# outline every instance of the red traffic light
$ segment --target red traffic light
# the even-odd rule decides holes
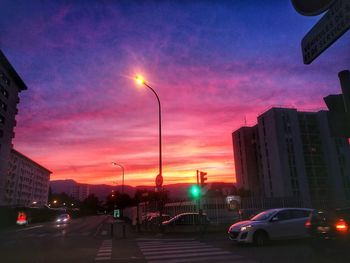
[[[205,172],[200,172],[200,183],[202,187],[205,186],[206,183],[205,182],[207,179],[207,173]]]

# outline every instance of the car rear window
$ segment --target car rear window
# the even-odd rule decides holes
[[[311,212],[307,210],[299,210],[295,209],[297,210],[293,210],[291,211],[292,215],[292,218],[305,218],[309,217]]]

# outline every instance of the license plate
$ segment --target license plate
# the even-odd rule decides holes
[[[329,232],[330,228],[331,227],[327,227],[319,226],[317,228],[318,232],[325,233]]]

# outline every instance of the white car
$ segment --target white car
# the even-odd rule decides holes
[[[270,209],[262,212],[251,218],[250,220],[238,222],[232,225],[228,230],[229,238],[239,243],[253,243],[259,246],[266,244],[270,240],[305,238],[308,236],[307,229],[305,228],[305,224],[313,210],[306,208],[279,208],[277,209]]]

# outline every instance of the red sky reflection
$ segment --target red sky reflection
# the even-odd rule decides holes
[[[164,183],[195,182],[196,168],[208,172],[208,182],[218,181],[235,182],[231,132],[246,123],[254,124],[258,114],[272,106],[294,107],[306,110],[317,110],[325,107],[322,98],[330,93],[340,92],[336,72],[347,68],[350,56],[348,43],[350,38],[346,35],[310,66],[303,66],[300,49],[300,40],[318,18],[301,17],[293,9],[289,1],[271,1],[233,1],[229,4],[210,1],[179,2],[173,1],[77,1],[67,4],[55,2],[29,1],[19,5],[14,1],[2,1],[0,8],[7,11],[0,17],[0,31],[4,37],[0,39],[0,46],[30,89],[21,94],[14,145],[16,149],[53,171],[52,179],[71,179],[86,183],[121,184],[121,170],[110,163],[114,161],[125,166],[125,183],[131,185],[153,185],[158,171],[158,111],[156,99],[150,91],[135,84],[133,77],[141,73],[158,93],[162,103]]]

